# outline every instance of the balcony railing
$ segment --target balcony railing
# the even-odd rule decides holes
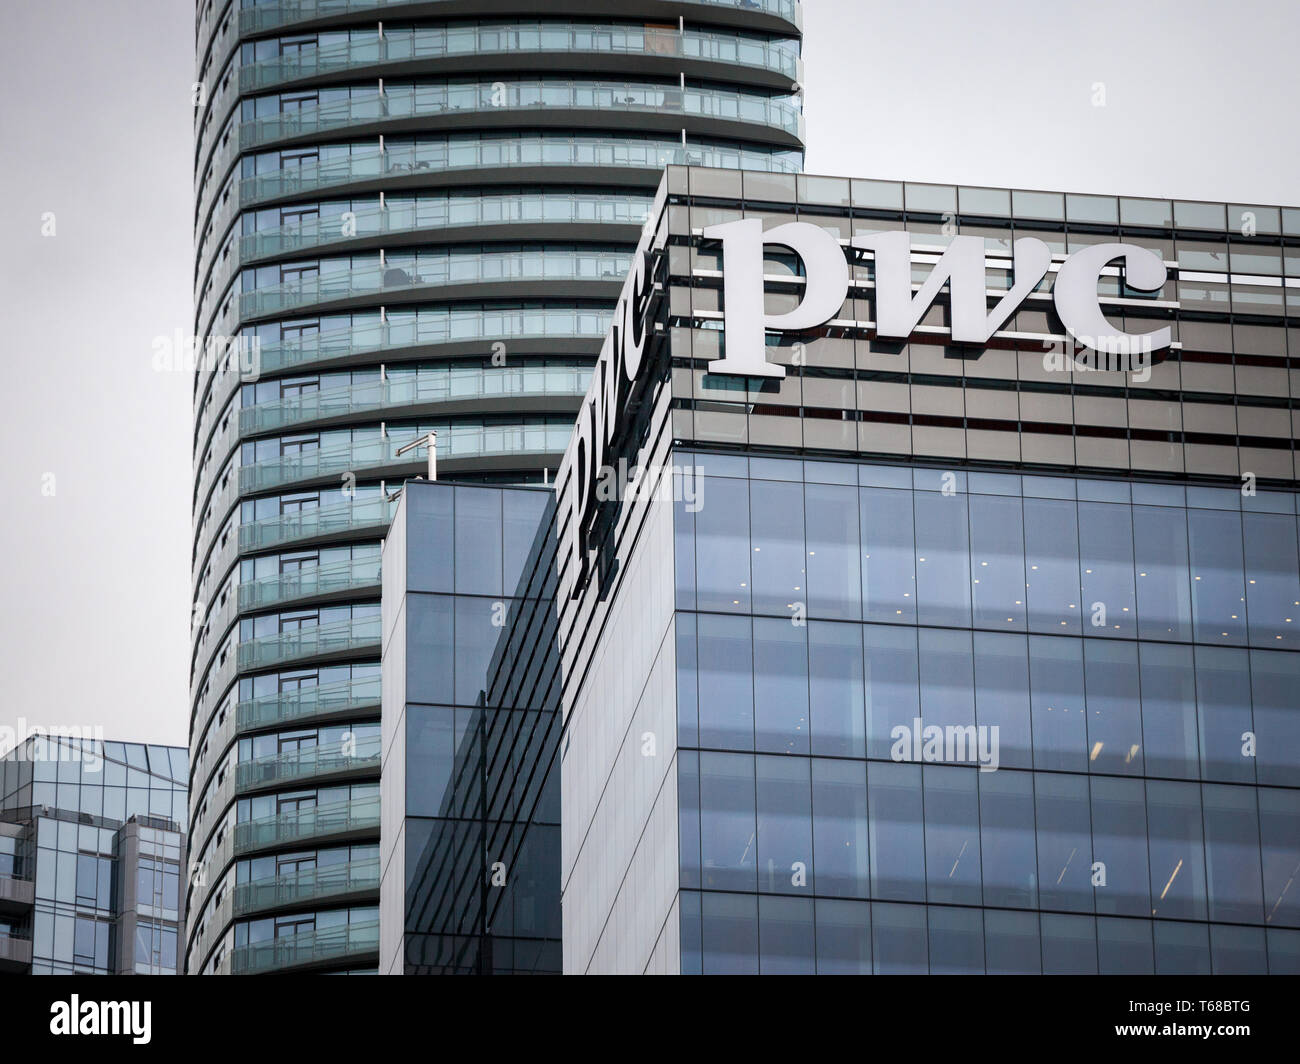
[[[371,533],[381,538],[391,521],[396,504],[377,494],[339,504],[287,513],[242,524],[239,528],[239,548],[241,552],[256,552],[294,543],[341,536],[345,533]]]
[[[378,735],[367,735],[356,739],[300,749],[240,763],[237,767],[237,788],[242,790],[362,771],[378,770],[380,766],[381,740]]]
[[[314,868],[240,884],[235,888],[233,908],[237,916],[257,911],[295,905],[319,904],[328,901],[336,901],[350,896],[378,890],[380,878],[379,859],[374,858]]]
[[[233,974],[256,974],[311,966],[378,953],[379,925],[377,920],[317,929],[235,948],[231,956],[231,970]]]
[[[241,34],[261,33],[299,22],[350,14],[378,13],[381,18],[390,10],[395,19],[403,6],[411,6],[413,0],[273,0],[267,2],[244,6],[238,14]],[[797,0],[687,0],[691,3],[756,12],[780,18],[793,26],[800,25],[800,6]]]
[[[296,197],[364,182],[423,173],[510,167],[567,167],[638,168],[658,171],[671,164],[793,173],[802,169],[798,152],[646,140],[610,140],[591,137],[564,137],[561,133],[496,137],[452,136],[355,154],[297,166],[280,168],[241,180],[239,202],[247,208],[275,198]]]
[[[306,481],[336,478],[344,473],[383,469],[406,462],[394,452],[419,433],[413,430],[399,438],[376,436],[257,462],[240,468],[240,490],[242,494],[255,494]],[[572,426],[561,424],[443,427],[438,430],[438,458],[448,459],[556,454],[566,450]],[[412,468],[418,468],[421,457],[412,460]]]
[[[311,807],[239,823],[234,830],[234,853],[241,854],[271,848],[317,842],[326,839],[378,832],[380,825],[380,799],[378,793],[349,801]]]
[[[239,702],[236,708],[236,730],[244,732],[282,724],[294,724],[305,720],[327,718],[380,706],[380,679],[377,675],[275,693]]]
[[[238,643],[238,669],[243,670],[261,669],[306,659],[377,650],[380,641],[381,617],[373,615],[277,633]]]
[[[383,322],[359,323],[351,329],[307,335],[302,338],[260,345],[259,364],[261,374],[271,375],[309,365],[317,365],[371,351],[392,350],[399,354],[403,349],[443,344],[498,340],[508,344],[534,340],[569,339],[603,340],[612,316],[609,310],[559,307],[520,309],[464,309],[452,307],[425,310],[404,319],[394,316]]]
[[[795,97],[771,97],[735,91],[672,87],[634,82],[621,83],[541,79],[523,81],[438,84],[394,84],[383,91],[248,120],[239,126],[239,150],[250,151],[290,139],[324,134],[366,123],[380,123],[450,114],[497,113],[513,111],[563,110],[667,114],[729,120],[780,130],[796,140],[803,140],[803,117]]]
[[[638,226],[645,224],[651,204],[650,198],[642,195],[602,195],[558,193],[509,196],[425,196],[418,199],[390,199],[383,208],[378,206],[349,212],[304,218],[301,222],[246,234],[240,240],[240,261],[245,264],[265,257],[302,253],[368,237],[465,229],[494,225],[562,225],[587,224]]]
[[[375,555],[341,562],[284,572],[260,579],[241,583],[238,588],[239,606],[242,611],[262,610],[284,603],[367,589],[378,589],[380,582],[380,557]]]
[[[241,292],[239,302],[240,316],[246,320],[279,314],[321,303],[361,298],[381,298],[433,287],[552,281],[621,282],[632,265],[630,253],[620,250],[552,249],[472,253],[461,251],[423,254],[413,261],[404,261],[395,255],[390,263],[381,266],[376,255],[374,264],[312,275],[294,281]],[[329,259],[323,264],[328,268],[333,264]]]
[[[567,55],[660,56],[667,59],[712,61],[778,73],[793,81],[800,81],[799,56],[789,45],[719,33],[610,25],[569,26],[552,23],[522,23],[518,24],[458,25],[385,31],[383,37],[342,41],[265,59],[240,69],[241,90],[246,93],[259,92],[296,80],[342,73],[379,64],[439,59],[456,56],[508,55],[561,52]]]
[[[274,432],[293,426],[385,410],[446,402],[508,398],[581,397],[586,394],[593,372],[586,367],[534,367],[452,370],[378,379],[340,388],[312,392],[244,408],[240,413],[240,431],[245,437]]]

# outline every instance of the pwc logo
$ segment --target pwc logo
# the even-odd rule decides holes
[[[988,305],[987,254],[982,237],[956,236],[940,255],[919,290],[914,292],[911,236],[904,230],[856,236],[846,249],[831,232],[809,222],[784,223],[764,232],[760,219],[746,219],[705,227],[702,236],[722,245],[724,357],[710,362],[709,373],[756,378],[785,378],[785,368],[768,361],[765,337],[768,332],[800,332],[820,328],[838,317],[851,289],[850,255],[869,254],[874,262],[875,331],[881,339],[907,340],[946,284],[949,294],[952,344],[985,345],[1047,276],[1053,255],[1045,242],[1028,236],[1014,241],[1011,260],[1013,283],[991,310]],[[628,275],[564,460],[563,493],[568,505],[567,542],[569,596],[579,597],[592,575],[592,552],[588,540],[599,501],[598,484],[606,477],[626,406],[640,385],[652,329],[648,316],[655,286],[650,253],[642,250]],[[1167,326],[1143,333],[1128,333],[1107,320],[1097,290],[1103,274],[1116,262],[1127,289],[1156,293],[1168,279],[1164,262],[1151,251],[1129,243],[1107,243],[1083,248],[1058,264],[1052,294],[1056,312],[1070,335],[1084,348],[1107,355],[1107,368],[1128,369],[1150,365],[1152,353],[1170,345],[1173,331]],[[796,308],[780,314],[765,313],[763,262],[767,246],[792,250],[803,263],[805,284]],[[1072,358],[1087,365],[1087,351]]]
[[[764,335],[770,331],[801,331],[819,328],[837,317],[850,291],[850,271],[846,250],[832,233],[810,222],[785,223],[765,232],[757,218],[704,227],[703,238],[722,242],[725,357],[709,363],[709,373],[783,379],[785,368],[767,361]],[[985,345],[1048,274],[1053,257],[1047,244],[1033,236],[1015,239],[1012,256],[1013,284],[990,311],[987,298],[986,251],[981,236],[955,236],[917,292],[913,293],[911,236],[903,230],[860,235],[851,241],[848,250],[869,253],[874,260],[876,332],[881,339],[907,340],[946,284],[949,288],[952,343]],[[1157,292],[1168,278],[1164,262],[1154,253],[1131,243],[1105,243],[1080,249],[1059,265],[1052,293],[1056,312],[1070,335],[1084,347],[1113,357],[1112,368],[1127,369],[1150,363],[1152,352],[1170,346],[1173,331],[1167,326],[1143,333],[1128,333],[1108,321],[1099,303],[1098,285],[1105,269],[1118,261],[1126,287],[1144,292]],[[763,254],[766,246],[785,247],[803,260],[805,288],[798,306],[784,314],[768,315],[764,306]]]

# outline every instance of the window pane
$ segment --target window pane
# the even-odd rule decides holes
[[[1148,837],[1153,915],[1163,918],[1206,919],[1205,875],[1199,786],[1195,784],[1158,781],[1147,781]]]
[[[977,774],[980,798],[981,858],[983,869],[984,905],[1034,909],[1038,904],[1033,777],[1029,772],[1003,771]]]
[[[920,766],[872,762],[868,774],[872,897],[924,901],[924,874],[925,864]]]
[[[866,766],[860,762],[814,758],[812,762],[813,846],[816,863],[816,880],[818,892],[823,895],[865,898],[869,894]]]
[[[809,647],[811,746],[813,754],[864,757],[866,750],[865,735],[862,633],[874,630],[856,625],[811,621],[808,626]]]
[[[701,920],[703,961],[702,966],[703,974],[759,974],[757,895],[745,895],[706,893],[701,897],[702,913]]]
[[[970,627],[971,613],[967,497],[961,494],[946,496],[935,492],[917,491],[914,496],[915,524],[917,532],[916,559],[918,613],[920,624],[945,626]]]
[[[928,920],[930,963],[930,974],[985,974],[983,923],[978,909],[961,909],[932,906],[928,908]]]
[[[871,974],[871,944],[870,905],[865,902],[818,899],[815,906],[816,930],[816,961],[818,974],[864,975]]]
[[[1206,847],[1206,864],[1210,919],[1215,921],[1261,923],[1263,914],[1260,863],[1260,836],[1255,791],[1251,788],[1207,784],[1202,787],[1202,798]]]
[[[756,875],[754,760],[753,755],[712,753],[701,753],[700,759],[701,841],[704,888],[709,889],[757,889]]]
[[[1043,975],[1085,975],[1096,974],[1098,961],[1095,934],[1095,922],[1093,916],[1076,916],[1042,913],[1041,918]]]
[[[752,750],[754,721],[752,635],[750,618],[700,614],[698,618],[698,634],[700,741],[702,746],[729,749]]]
[[[861,616],[861,593],[858,488],[841,485],[805,484],[807,544],[807,596],[809,616],[857,621]]]
[[[924,765],[923,770],[926,860],[928,901],[960,904],[979,905],[981,900],[981,883],[977,769],[946,765]]]
[[[1038,914],[1029,912],[1021,913],[989,909],[984,911],[986,968],[988,974],[1041,974],[1041,955]]]
[[[794,625],[788,620],[769,618],[754,618],[754,724],[756,749],[786,754],[794,753],[805,754],[809,752],[809,694],[807,625]]]
[[[1140,637],[1153,639],[1188,641],[1191,635],[1191,609],[1189,585],[1186,516],[1183,510],[1162,507],[1134,506],[1133,511],[1133,529],[1137,575],[1137,590]]]
[[[862,579],[864,619],[877,622],[909,623],[915,621],[917,604],[916,555],[913,534],[913,505],[911,492],[879,488],[861,488],[860,493]]]
[[[1094,908],[1090,872],[1091,847],[1088,778],[1084,776],[1038,774],[1035,778],[1035,801],[1040,882],[1040,904],[1045,908],[1090,911]]]
[[[1191,646],[1145,643],[1140,645],[1140,675],[1142,726],[1146,772],[1152,776],[1194,778],[1199,775],[1199,747],[1197,729],[1195,672]]]
[[[810,764],[807,758],[791,758],[772,755],[756,757],[758,883],[761,891],[773,893],[814,893]]]
[[[1095,888],[1096,909],[1098,913],[1150,916],[1150,905],[1144,784],[1141,780],[1094,776],[1091,781],[1092,847],[1090,860],[1104,864],[1104,884],[1099,882]]]
[[[1142,775],[1144,762],[1137,646],[1133,643],[1090,640],[1084,642],[1087,738],[1090,770],[1094,772]]]
[[[926,974],[928,950],[925,907],[916,905],[886,904],[877,902],[872,904],[872,935],[874,970],[877,975],[904,974]]]
[[[809,898],[795,898],[764,895],[759,897],[759,941],[761,945],[760,970],[761,974],[811,974],[815,973],[813,901]]]

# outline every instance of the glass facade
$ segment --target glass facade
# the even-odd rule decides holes
[[[559,739],[554,593],[554,498],[549,490],[408,482],[385,549],[384,725],[386,757],[381,786],[383,797],[381,912],[382,938],[381,971],[399,974],[557,974],[562,970],[559,882],[560,835],[559,774],[552,770]]]
[[[1298,212],[1290,209],[668,167],[656,216],[643,235],[645,337],[627,393],[590,394],[556,481],[561,690],[562,910],[566,973],[1294,973],[1300,970],[1300,729],[1295,691],[1300,674],[1300,535],[1294,429]],[[905,341],[879,337],[875,261],[853,238],[901,229],[910,235],[912,293],[958,235],[983,240],[987,304],[1014,286],[1013,240],[1040,239],[1060,262],[1089,245],[1123,242],[1156,252],[1168,275],[1160,291],[1136,291],[1119,271],[1097,277],[1097,306],[1108,323],[1135,334],[1168,325],[1174,342],[1149,364],[1125,372],[1072,362],[1048,275],[985,344],[953,342],[951,289],[943,284]],[[727,356],[726,260],[707,226],[743,220],[812,224],[836,237],[849,269],[845,300],[815,328],[782,331],[772,319],[805,302],[817,278],[780,244],[763,247],[766,379],[718,375],[709,364]],[[636,472],[616,492],[587,491],[625,462]]]
[[[60,735],[33,735],[0,758],[0,971],[36,974],[179,974],[178,945],[184,934],[183,865],[187,803],[188,753],[185,749]]]
[[[193,922],[183,950],[188,971],[375,970],[376,936],[324,934],[306,921],[355,907],[253,887],[241,879],[241,833],[248,823],[288,815],[302,793],[377,782],[380,705],[379,550],[401,482],[424,468],[424,454],[396,450],[436,429],[442,476],[489,484],[550,483],[665,164],[688,162],[793,174],[803,159],[800,6],[791,0],[623,3],[610,13],[562,0],[495,4],[490,14],[414,0],[199,0],[196,6],[195,179],[195,362],[192,711]],[[240,898],[262,911],[274,895],[278,937],[305,936],[301,956],[291,945],[263,948],[246,936],[263,922],[236,918]],[[341,860],[342,845],[319,859]]]
[[[1300,857],[1300,740],[1294,698],[1300,663],[1293,637],[1297,574],[1295,494],[1188,488],[1148,483],[682,453],[675,461],[701,469],[698,513],[678,503],[675,521],[677,723],[683,972],[1190,973],[1294,972],[1300,953],[1300,908],[1291,879]],[[931,727],[965,740],[957,750],[910,743]]]

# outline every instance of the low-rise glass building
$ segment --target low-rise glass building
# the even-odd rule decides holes
[[[109,741],[89,737],[39,734],[26,738],[0,759],[0,972],[26,974],[178,974],[178,945],[183,939],[188,751],[182,748]]]

